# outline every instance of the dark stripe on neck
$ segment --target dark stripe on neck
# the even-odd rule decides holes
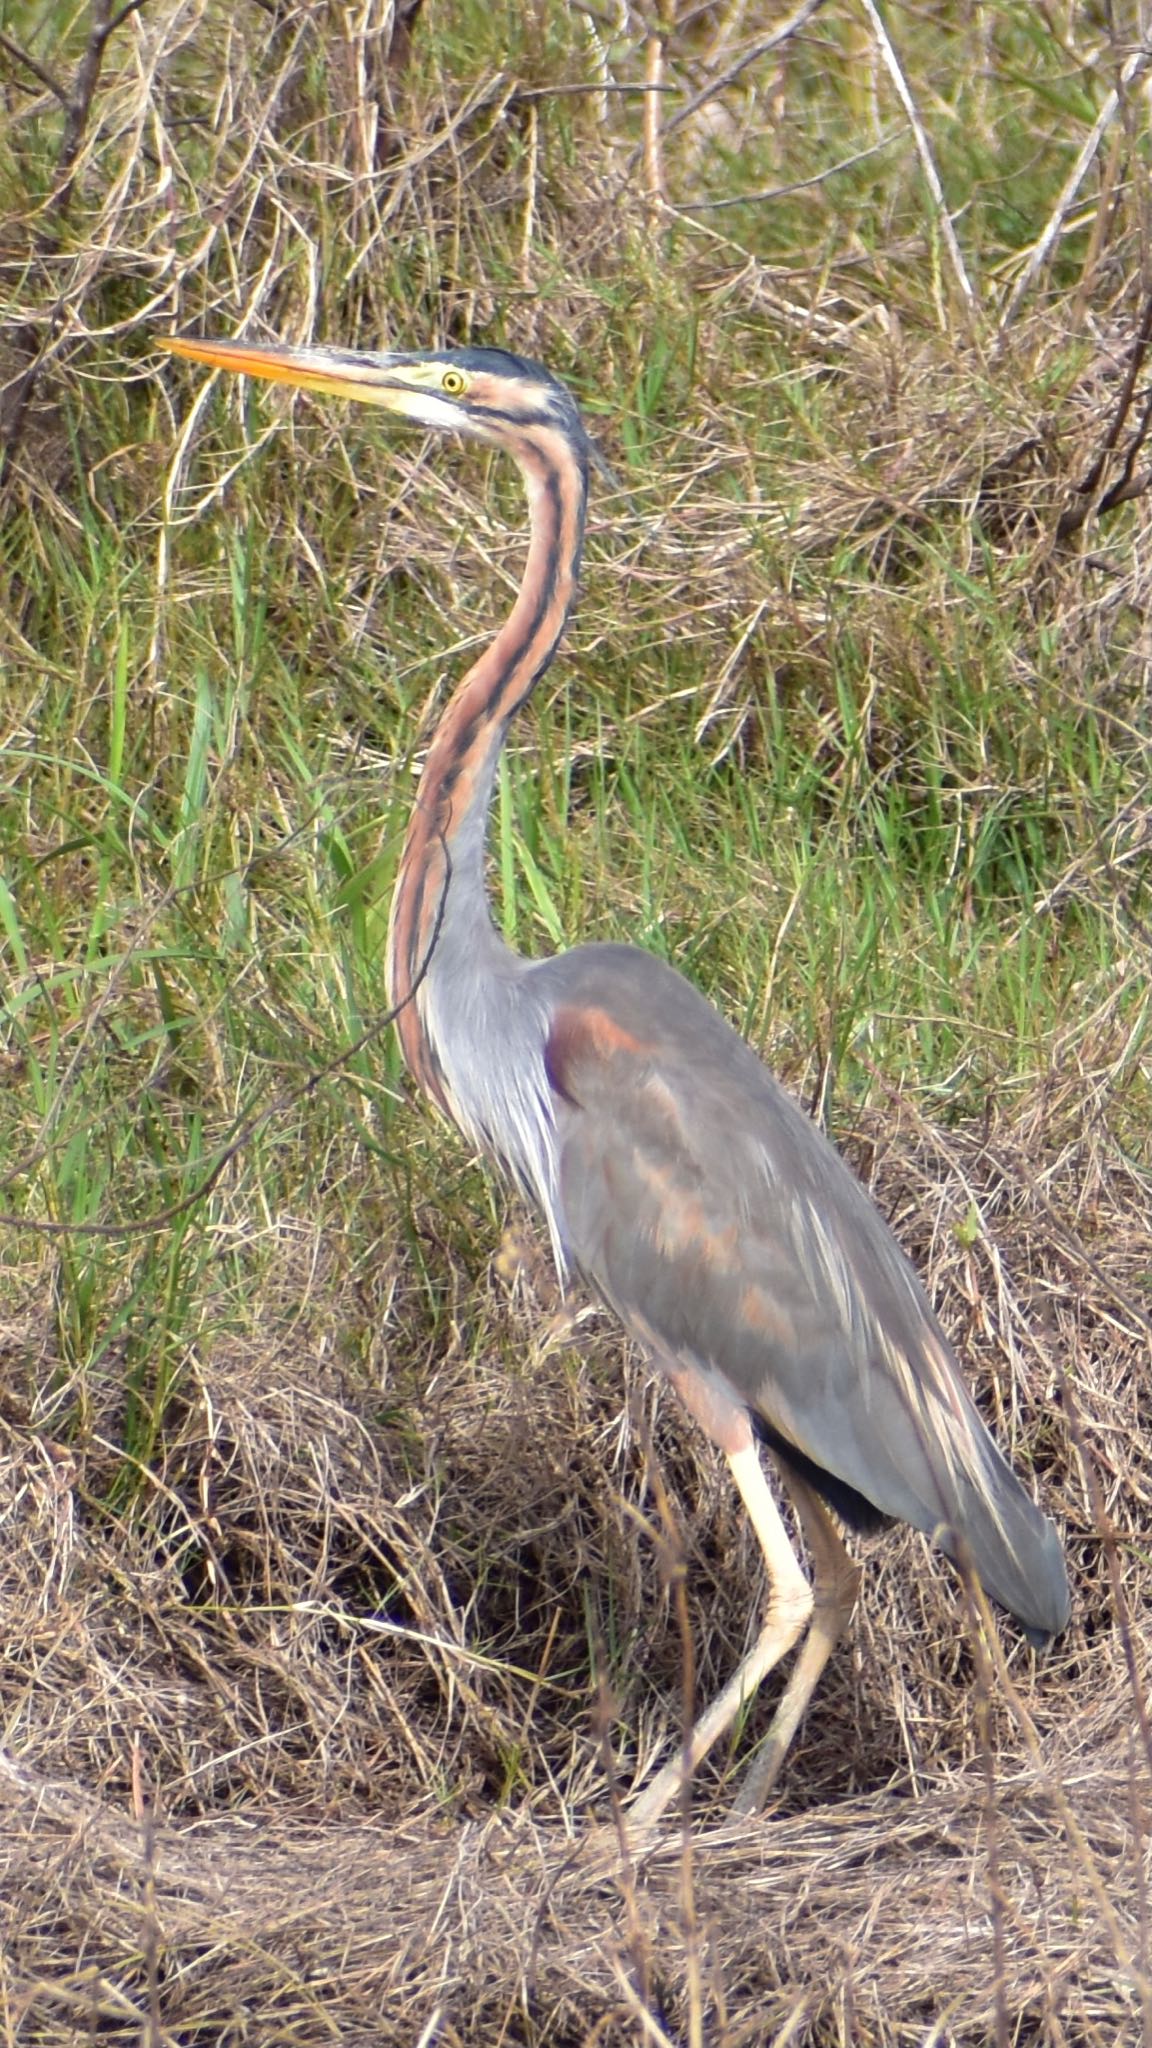
[[[517,602],[495,641],[458,685],[433,738],[408,831],[393,907],[391,946],[393,1000],[402,1003],[429,968],[429,956],[452,883],[453,846],[462,827],[489,793],[488,776],[508,725],[550,663],[564,627],[579,567],[587,473],[584,457],[557,420],[544,411],[518,416],[485,411],[485,418],[501,418],[509,428],[509,446],[528,483],[532,514],[528,562]],[[447,1108],[418,989],[398,1021],[405,1058],[417,1081]],[[468,840],[468,864],[479,857],[479,844]]]
[[[483,423],[496,421],[516,429],[543,427],[565,433],[564,425],[545,409],[539,408],[516,411],[496,408],[488,404],[470,404],[466,399],[461,402],[462,410]]]

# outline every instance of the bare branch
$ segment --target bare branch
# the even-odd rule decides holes
[[[41,253],[51,253],[59,242],[59,226],[69,210],[74,186],[75,167],[88,127],[107,42],[116,29],[143,5],[143,0],[129,0],[113,15],[111,0],[93,0],[87,41],[70,92],[7,37],[0,38],[5,48],[29,67],[64,107],[66,116],[56,169],[57,185],[45,211],[48,224],[39,235]],[[16,346],[28,360],[0,396],[0,491],[4,487],[23,436],[29,408],[44,365],[53,351],[64,320],[63,302],[57,302],[46,321],[47,338],[34,326],[26,325],[16,336]]]
[[[13,62],[27,69],[43,87],[47,90],[66,108],[69,104],[69,95],[66,89],[54,75],[34,57],[5,33],[0,30],[0,49],[7,53]]]
[[[825,0],[804,0],[802,4],[770,34],[741,55],[726,71],[714,78],[680,109],[667,125],[666,134],[670,135],[691,118],[698,109],[728,89],[746,71],[772,51],[788,41],[813,18],[825,4]]]
[[[1120,474],[1112,486],[1100,493],[1109,457],[1116,448],[1133,403],[1136,387],[1152,344],[1152,292],[1145,301],[1125,378],[1110,422],[1097,455],[1084,479],[1074,487],[1078,502],[1067,506],[1057,522],[1056,537],[1059,542],[1078,534],[1094,511],[1100,515],[1141,493],[1133,486],[1134,465],[1152,426],[1152,394],[1146,395],[1139,422],[1123,458]]]
[[[938,224],[957,284],[968,307],[974,310],[976,303],[975,293],[968,276],[933,156],[930,143],[899,59],[875,0],[860,0],[869,19],[882,57],[912,127],[923,172],[933,200]]]

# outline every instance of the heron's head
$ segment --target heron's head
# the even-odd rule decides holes
[[[170,337],[160,344],[170,352],[207,365],[380,407],[397,416],[430,429],[456,432],[512,448],[524,430],[544,426],[559,429],[582,459],[590,446],[577,408],[568,390],[541,365],[494,348],[469,347],[413,352],[361,352],[326,346],[302,347]]]

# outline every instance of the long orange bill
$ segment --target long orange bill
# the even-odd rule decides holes
[[[403,396],[411,397],[412,386],[397,379],[396,370],[413,359],[400,354],[360,353],[321,346],[307,347],[162,336],[157,344],[174,355],[206,365],[304,389],[397,410]]]

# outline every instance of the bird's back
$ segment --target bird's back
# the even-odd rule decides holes
[[[548,1023],[547,1070],[557,1107],[561,1227],[574,1260],[649,1349],[715,1378],[745,1404],[769,1440],[840,1484],[824,1490],[842,1508],[856,1494],[882,1515],[899,1517],[970,1557],[986,1589],[1037,1637],[1059,1632],[1068,1618],[1067,1578],[1056,1531],[1031,1500],[985,1429],[918,1280],[869,1197],[837,1153],[738,1035],[688,982],[654,956],[624,946],[590,946],[532,966],[527,976]]]

